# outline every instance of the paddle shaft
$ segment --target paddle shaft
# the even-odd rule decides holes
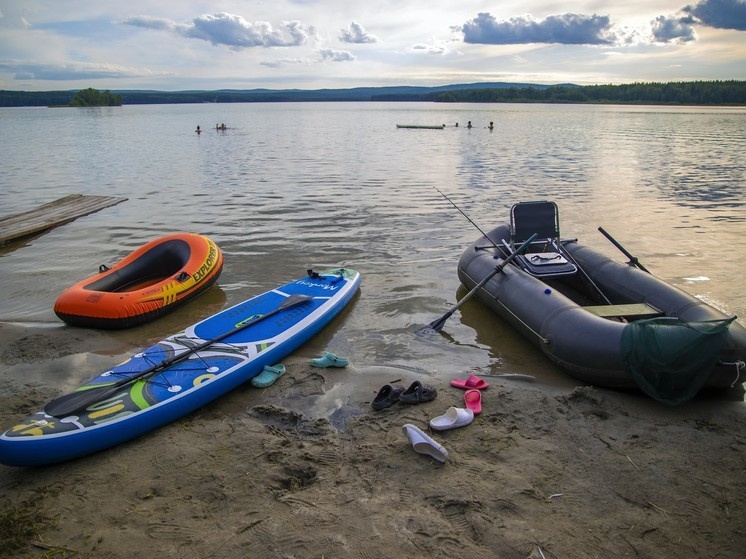
[[[608,298],[572,255],[562,247],[561,240],[556,243],[552,240],[552,245],[556,248],[558,252],[569,260],[578,269],[585,280],[595,291],[603,301],[601,302],[610,305],[612,304]]]
[[[632,255],[606,231],[602,227],[598,227],[598,231],[602,233],[608,240],[624,254],[629,260],[628,264],[638,267],[641,270],[645,272],[650,273],[648,269],[647,269],[639,262],[637,258]]]
[[[505,266],[521,253],[526,250],[537,236],[535,232],[531,237],[527,240],[516,250],[509,255],[502,263],[497,265],[494,270],[483,279],[471,290],[454,306],[439,319],[429,324],[428,327],[436,331],[441,331],[448,318],[480,289],[490,281],[494,276],[502,271]]]
[[[118,388],[151,374],[162,370],[182,361],[204,349],[282,311],[288,308],[293,307],[312,299],[312,296],[298,295],[291,295],[280,305],[271,311],[248,321],[234,328],[155,365],[128,377],[121,379],[115,383],[97,388],[73,392],[59,397],[47,403],[44,410],[47,414],[56,417],[63,417],[104,399],[111,394],[116,392]]]

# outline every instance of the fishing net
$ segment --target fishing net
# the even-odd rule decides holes
[[[727,341],[729,327],[736,317],[722,320],[691,322],[674,319],[658,318],[636,321],[625,326],[621,339],[622,361],[642,391],[657,400],[672,406],[690,400],[704,385],[718,359],[718,354]]]

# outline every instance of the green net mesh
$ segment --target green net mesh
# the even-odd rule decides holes
[[[658,318],[636,321],[625,326],[622,336],[621,345],[623,362],[641,390],[656,400],[671,405],[679,404],[691,399],[704,385],[718,359],[718,354],[727,341],[728,329],[736,317],[722,320],[688,322],[675,319]]]

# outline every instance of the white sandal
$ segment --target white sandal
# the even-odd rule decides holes
[[[444,464],[448,456],[446,449],[426,434],[417,426],[410,424],[405,424],[402,428],[403,432],[407,435],[416,452],[427,455]]]

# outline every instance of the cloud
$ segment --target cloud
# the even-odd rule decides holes
[[[695,25],[703,25],[715,28],[746,31],[746,0],[701,0],[697,5],[688,5],[681,9],[680,13],[674,16],[659,16],[651,23],[653,39],[657,42],[688,42],[696,40]]]
[[[695,17],[700,23],[714,28],[746,31],[746,1],[742,0],[702,0],[694,6],[688,5],[682,9],[682,11]]]
[[[499,21],[489,13],[481,12],[473,19],[465,23],[461,29],[466,43],[507,45],[512,44],[543,43],[576,44],[606,45],[614,43],[615,39],[608,16],[569,14],[550,16],[540,21],[528,16],[512,18],[506,21]]]
[[[333,49],[321,49],[319,52],[321,56],[324,61],[339,62],[355,61],[355,56],[351,53],[347,51],[341,51]]]
[[[156,18],[148,16],[135,16],[126,19],[123,23],[129,25],[149,29],[174,31],[177,25],[172,21],[161,18]]]
[[[419,43],[414,45],[410,48],[416,52],[423,52],[427,54],[434,55],[444,55],[448,53],[448,49],[444,46],[440,45]]]
[[[313,26],[306,26],[298,21],[286,21],[281,23],[276,30],[269,22],[260,22],[252,23],[247,21],[240,16],[223,12],[214,14],[208,14],[197,17],[190,23],[180,24],[166,19],[143,16],[132,17],[125,20],[124,23],[143,28],[175,32],[185,37],[205,40],[215,45],[224,45],[234,48],[265,47],[286,47],[304,45],[311,36],[316,34]]]
[[[0,70],[14,72],[14,80],[48,80],[52,81],[85,80],[104,78],[108,79],[150,76],[154,74],[111,64],[79,63],[55,64],[43,64],[19,61],[0,61]]]
[[[653,37],[654,41],[663,43],[678,42],[688,42],[696,40],[696,35],[692,26],[692,19],[688,17],[683,18],[677,17],[658,16],[651,24]]]
[[[339,37],[340,42],[349,43],[361,44],[366,43],[375,43],[379,41],[377,37],[369,33],[357,22],[353,21],[348,27],[340,30],[341,34]]]
[[[332,49],[320,49],[318,52],[322,59],[311,60],[304,58],[285,58],[272,61],[264,61],[259,63],[260,65],[271,68],[281,68],[290,65],[296,65],[301,64],[305,65],[312,64],[316,64],[326,62],[348,62],[356,60],[356,57],[349,52]]]
[[[290,65],[304,64],[308,64],[310,62],[306,59],[302,58],[285,58],[272,61],[264,61],[259,63],[260,65],[271,68],[281,68]]]

